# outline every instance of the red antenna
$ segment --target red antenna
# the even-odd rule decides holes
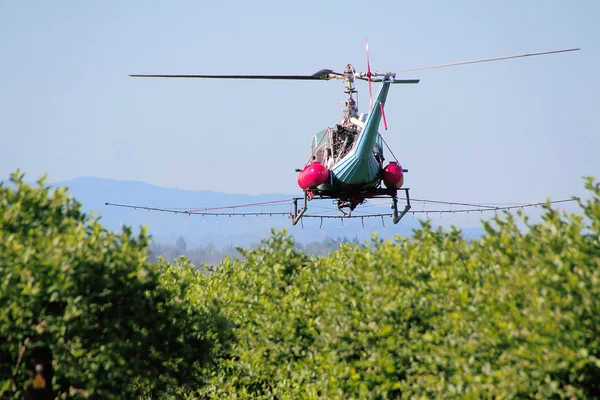
[[[382,117],[384,125],[384,129],[386,130],[388,129],[387,124],[386,118],[384,110],[384,106],[383,103],[380,103],[380,108],[382,115]]]

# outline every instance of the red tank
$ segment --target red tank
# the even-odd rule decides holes
[[[404,182],[403,171],[402,167],[396,162],[392,161],[384,168],[383,173],[383,181],[386,187],[391,189],[392,188],[401,188]]]
[[[326,182],[329,177],[329,170],[319,162],[314,162],[304,168],[299,174],[298,179],[298,184],[303,190],[307,190],[318,186]]]

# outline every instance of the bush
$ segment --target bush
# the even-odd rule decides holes
[[[0,395],[22,398],[28,377],[20,351],[45,345],[53,354],[54,386],[61,398],[80,395],[97,398],[380,398],[600,398],[600,188],[590,179],[587,184],[591,197],[581,204],[582,215],[561,213],[547,206],[542,221],[533,224],[523,215],[502,214],[483,224],[487,234],[478,240],[466,241],[458,229],[433,229],[427,221],[409,238],[375,239],[367,246],[344,244],[330,257],[312,258],[297,250],[286,232],[275,232],[256,249],[242,252],[243,260],[225,260],[219,267],[200,272],[186,259],[147,263],[148,238],[144,232],[135,238],[126,227],[119,235],[103,230],[98,220],[82,213],[79,206],[62,188],[51,192],[42,182],[36,187],[25,186],[20,175],[12,176],[13,187],[0,187]],[[16,389],[12,390],[13,369],[17,367]]]
[[[395,242],[375,239],[369,248],[346,245],[329,258],[308,259],[294,250],[292,241],[284,234],[274,234],[261,248],[246,254],[246,262],[225,263],[206,279],[220,289],[212,296],[221,313],[235,324],[232,351],[218,360],[211,381],[199,394],[214,398],[260,397],[265,398],[438,398],[457,397],[476,398],[555,397],[598,398],[600,394],[600,193],[590,180],[587,185],[594,196],[581,205],[585,216],[561,214],[547,206],[542,222],[533,224],[520,215],[528,228],[519,230],[515,216],[506,213],[484,223],[487,233],[479,240],[467,242],[456,228],[447,233],[425,222],[412,238],[396,238]]]
[[[23,176],[16,173],[11,178],[11,186],[0,186],[0,397],[11,395],[15,398],[23,398],[23,391],[29,377],[24,363],[19,361],[20,350],[45,346],[53,355],[54,388],[59,396],[83,395],[95,398],[126,398],[139,395],[160,395],[185,391],[190,384],[197,388],[196,372],[209,360],[216,333],[210,330],[215,326],[209,310],[195,302],[186,285],[193,284],[197,271],[183,260],[175,266],[146,263],[148,239],[144,230],[135,238],[127,227],[119,234],[105,231],[97,219],[82,213],[80,204],[73,200],[63,187],[52,191],[41,180],[35,188],[23,183]],[[16,366],[16,392],[12,388],[13,370]],[[185,278],[186,284],[172,283]]]

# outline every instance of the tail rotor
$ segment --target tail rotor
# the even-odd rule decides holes
[[[366,42],[366,49],[367,71],[366,75],[368,83],[369,94],[369,98],[370,102],[369,112],[372,112],[373,108],[372,91],[372,81],[371,77],[373,76],[370,65],[369,55],[368,36]],[[387,130],[387,123],[385,115],[384,107],[383,103],[380,103],[380,107],[385,130]]]
[[[367,36],[366,43],[366,52],[367,70],[367,74],[366,74],[368,82],[369,96],[370,103],[369,112],[371,112],[373,107],[372,96],[372,89],[371,80],[372,74],[370,66],[369,55],[369,51],[368,38]]]

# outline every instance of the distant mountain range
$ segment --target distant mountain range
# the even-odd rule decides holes
[[[94,177],[80,177],[68,181],[53,183],[52,186],[67,186],[71,194],[81,203],[86,212],[95,212],[101,215],[101,222],[109,230],[120,230],[123,223],[138,230],[140,226],[147,226],[150,233],[157,242],[173,244],[180,235],[184,237],[189,247],[202,246],[211,243],[217,246],[233,245],[238,246],[246,246],[270,235],[271,228],[281,229],[286,228],[296,241],[303,243],[321,240],[328,236],[336,238],[343,237],[350,239],[356,238],[361,242],[369,238],[376,231],[380,237],[390,237],[397,234],[408,236],[419,224],[418,219],[408,215],[397,225],[393,225],[390,220],[385,220],[385,229],[380,221],[364,220],[364,230],[360,220],[345,221],[343,227],[339,220],[326,220],[320,230],[320,220],[304,220],[304,228],[299,224],[293,227],[287,217],[273,216],[270,221],[268,216],[242,218],[238,217],[222,217],[217,221],[212,217],[189,216],[116,207],[104,205],[107,202],[112,203],[169,208],[199,208],[267,202],[291,198],[298,195],[283,194],[279,193],[255,195],[217,193],[210,191],[189,191],[177,189],[163,188],[142,182],[114,180]],[[465,233],[470,237],[480,235],[481,229]],[[289,211],[289,206],[285,205],[275,211]]]

